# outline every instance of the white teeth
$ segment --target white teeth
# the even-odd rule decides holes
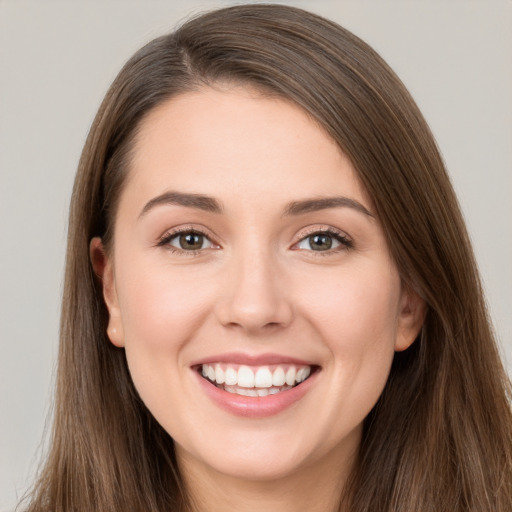
[[[274,372],[272,378],[272,385],[275,386],[283,386],[285,383],[285,373],[282,367],[278,367]]]
[[[238,380],[238,378],[236,370],[230,367],[228,367],[225,372],[225,384],[228,385],[236,385]],[[203,369],[204,367],[206,365],[203,365]]]
[[[225,380],[225,376],[224,372],[221,367],[221,366],[217,364],[215,367],[215,379],[211,379],[211,380],[215,380],[217,384],[223,384]]]
[[[255,387],[262,388],[270,388],[273,384],[273,378],[271,373],[268,367],[262,367],[257,370],[255,377]]]
[[[286,373],[285,379],[286,383],[286,384],[291,386],[295,384],[296,371],[294,367],[292,366],[290,366]]]
[[[254,387],[255,377],[253,371],[247,366],[241,365],[238,370],[238,386],[248,388]]]
[[[269,394],[274,394],[292,387],[308,378],[311,373],[311,366],[304,366],[298,367],[294,365],[276,366],[271,367],[265,366],[255,368],[245,365],[231,365],[224,363],[218,363],[214,364],[203,364],[201,368],[201,375],[228,392],[240,394],[247,396],[266,396]]]

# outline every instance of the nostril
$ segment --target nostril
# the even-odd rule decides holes
[[[219,304],[217,307],[217,318],[224,327],[239,328],[248,331],[273,331],[288,326],[291,321],[293,316],[291,307],[287,304],[278,305],[270,303],[260,303],[244,304],[239,301],[235,301],[230,304]]]

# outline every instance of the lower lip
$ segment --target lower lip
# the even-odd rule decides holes
[[[278,393],[261,397],[249,397],[227,392],[219,388],[203,377],[196,370],[196,374],[200,384],[205,392],[214,403],[226,411],[237,416],[256,418],[263,418],[278,414],[291,406],[305,396],[312,386],[317,376],[318,372],[314,372],[311,376],[300,384],[288,390]]]

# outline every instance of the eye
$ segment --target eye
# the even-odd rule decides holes
[[[339,233],[327,230],[315,232],[302,239],[296,246],[297,249],[308,250],[319,252],[324,252],[340,250],[340,249],[353,247],[351,241],[345,236]]]
[[[214,248],[215,246],[207,236],[199,231],[191,230],[176,232],[164,236],[161,240],[158,245],[164,246],[168,246],[177,250],[189,252],[200,251],[200,250]]]

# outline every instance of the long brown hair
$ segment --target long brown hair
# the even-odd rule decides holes
[[[512,503],[512,424],[509,382],[502,366],[490,326],[478,273],[459,207],[430,130],[406,88],[370,46],[336,24],[294,7],[256,4],[224,8],[190,20],[175,32],[150,42],[128,61],[110,88],[95,119],[81,157],[71,204],[54,424],[50,451],[28,503],[28,511],[156,511],[181,510],[185,501],[171,439],[150,414],[134,390],[122,349],[114,347],[106,337],[107,312],[89,260],[88,246],[92,237],[101,236],[107,245],[111,241],[117,203],[130,162],[130,152],[142,118],[157,105],[178,94],[221,81],[245,84],[296,103],[317,120],[350,158],[372,201],[405,286],[411,286],[426,302],[429,308],[420,336],[408,350],[396,354],[385,390],[366,420],[360,453],[345,493],[350,512],[431,511],[509,511]]]

